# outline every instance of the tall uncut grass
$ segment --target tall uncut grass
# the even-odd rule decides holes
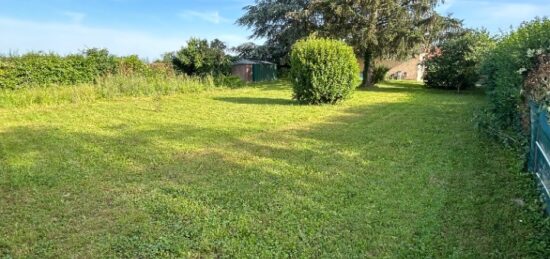
[[[150,96],[167,95],[181,93],[196,92],[216,87],[214,78],[209,76],[203,78],[180,75],[167,75],[147,76],[134,74],[132,75],[111,75],[100,78],[94,83],[78,84],[71,86],[50,85],[42,87],[18,89],[19,90],[4,89],[0,90],[0,108],[19,107],[23,107],[40,104],[42,105],[70,103],[89,102],[105,99],[110,99],[128,96],[132,97],[143,96]]]

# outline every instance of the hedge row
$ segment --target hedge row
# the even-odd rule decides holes
[[[108,50],[100,49],[89,49],[80,54],[75,54],[66,56],[62,56],[51,53],[31,53],[20,56],[4,57],[0,57],[0,89],[16,89],[38,87],[42,87],[52,85],[72,85],[82,83],[90,83],[95,81],[99,77],[110,74],[145,73],[150,73],[151,69],[149,65],[140,60],[137,56],[117,57],[109,54]]]
[[[489,102],[489,107],[478,118],[479,126],[495,137],[512,146],[524,148],[528,140],[528,117],[527,100],[523,90],[524,82],[528,74],[537,64],[537,56],[550,51],[550,19],[544,18],[522,24],[518,29],[500,40],[497,45],[488,55],[482,65],[482,73],[486,78],[486,89]]]

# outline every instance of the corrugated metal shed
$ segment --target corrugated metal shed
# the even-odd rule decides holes
[[[239,77],[244,81],[249,82],[256,82],[273,80],[277,80],[277,68],[275,64],[267,61],[258,61],[245,59],[241,59],[241,60],[234,62],[232,68],[232,74]]]

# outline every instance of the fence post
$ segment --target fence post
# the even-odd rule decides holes
[[[530,172],[534,173],[536,169],[536,146],[537,136],[539,126],[538,117],[539,117],[537,105],[532,101],[529,102],[530,112],[530,150],[529,155],[528,168]]]

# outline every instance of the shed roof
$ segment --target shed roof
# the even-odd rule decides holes
[[[275,64],[267,61],[258,61],[246,59],[241,59],[233,63],[233,65],[246,65],[263,64]]]

